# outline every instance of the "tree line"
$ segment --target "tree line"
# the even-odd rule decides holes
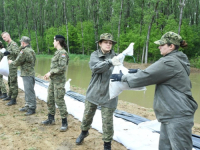
[[[145,63],[157,60],[160,56],[160,52],[154,42],[155,41],[161,38],[164,33],[171,31],[179,33],[188,44],[188,48],[181,50],[188,55],[189,58],[196,58],[200,55],[199,48],[200,44],[199,39],[200,29],[199,18],[199,0],[72,0],[12,0],[0,0],[0,30],[10,32],[12,39],[19,43],[20,36],[28,36],[32,39],[31,44],[37,54],[52,54],[56,51],[53,47],[53,37],[58,34],[63,34],[66,38],[68,48],[67,49],[68,53],[89,55],[98,48],[98,45],[94,43],[99,39],[100,34],[107,32],[112,33],[117,43],[114,47],[115,52],[122,52],[131,42],[135,42],[134,49],[134,55],[136,62],[140,62]]]

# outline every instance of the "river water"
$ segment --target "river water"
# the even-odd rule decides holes
[[[91,72],[87,61],[80,60],[76,61],[74,61],[70,60],[67,73],[67,81],[69,78],[73,80],[71,80],[70,84],[76,86],[76,87],[80,87],[86,90],[88,86],[91,78]],[[153,106],[153,101],[154,95],[155,85],[150,85],[152,86],[147,86],[147,90],[145,92],[143,91],[124,91],[119,95],[119,99],[125,101],[137,104],[138,105],[148,108],[152,108]],[[196,103],[200,104],[200,74],[198,73],[191,73],[190,77],[192,84],[192,92],[194,99],[198,102]],[[50,58],[37,58],[37,60],[35,68],[36,73],[37,73],[43,76],[45,74],[50,70],[50,66],[51,60]],[[198,109],[195,114],[195,121],[196,123],[200,123],[200,119],[199,115],[200,113],[200,109]]]

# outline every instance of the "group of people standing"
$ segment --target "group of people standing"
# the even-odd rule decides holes
[[[76,145],[81,145],[84,140],[89,134],[89,130],[91,126],[97,107],[101,106],[102,123],[104,147],[104,150],[111,150],[111,143],[114,134],[113,115],[118,103],[118,97],[109,100],[109,85],[110,79],[114,82],[127,82],[130,87],[133,88],[156,84],[154,103],[154,109],[157,119],[161,124],[159,146],[159,150],[178,150],[183,149],[192,150],[192,127],[194,123],[194,114],[198,106],[191,93],[191,83],[189,78],[190,70],[190,65],[187,56],[183,53],[178,51],[179,47],[186,47],[187,45],[186,41],[182,40],[181,36],[173,32],[166,32],[155,44],[159,45],[160,52],[163,57],[148,67],[144,70],[136,69],[130,69],[128,74],[124,75],[121,71],[119,74],[112,74],[114,66],[122,65],[112,47],[116,44],[111,33],[104,33],[100,35],[100,40],[96,42],[100,48],[92,53],[90,58],[89,65],[92,72],[91,80],[86,93],[85,108],[81,125],[81,132],[76,141]],[[17,77],[17,66],[21,66],[21,75],[23,79],[25,92],[25,106],[20,109],[20,111],[27,111],[26,115],[30,115],[35,113],[36,105],[36,99],[34,90],[35,78],[34,68],[36,59],[35,54],[30,45],[30,38],[25,36],[20,39],[21,45],[20,49],[15,42],[11,40],[10,36],[7,32],[3,32],[1,35],[4,41],[8,43],[6,51],[2,54],[0,52],[0,60],[4,54],[4,56],[8,56],[9,68],[10,73],[8,79],[9,91],[7,95],[1,75],[0,78],[1,98],[5,98],[2,100],[11,100],[6,104],[9,106],[16,104],[16,100],[18,92]],[[47,120],[42,121],[41,124],[46,125],[51,125],[55,124],[55,117],[56,110],[55,103],[58,107],[62,120],[62,124],[60,131],[66,131],[68,127],[67,116],[67,108],[64,100],[65,90],[64,86],[66,81],[66,71],[69,59],[66,49],[65,37],[61,35],[55,35],[53,45],[57,50],[52,58],[51,63],[50,71],[44,75],[44,80],[51,79],[49,84],[47,101],[48,111],[48,116]]]

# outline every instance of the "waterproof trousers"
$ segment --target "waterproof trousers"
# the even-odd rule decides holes
[[[193,145],[192,142],[192,128],[194,124],[194,121],[193,116],[188,116],[186,117],[178,118],[165,122],[161,123],[160,135],[159,146],[159,150],[192,150]]]
[[[31,109],[36,109],[36,98],[34,89],[35,83],[35,78],[31,76],[24,76],[22,77],[23,81],[25,94],[25,107],[27,107]]]
[[[102,123],[103,136],[102,140],[105,142],[109,142],[112,141],[114,132],[113,127],[113,114],[115,110],[115,108],[111,108],[101,107]],[[86,100],[85,102],[85,106],[84,115],[82,120],[81,129],[83,131],[88,131],[90,128],[94,117],[97,107],[98,106]]]

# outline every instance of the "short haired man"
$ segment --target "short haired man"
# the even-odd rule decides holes
[[[16,59],[15,61],[9,60],[9,64],[11,64],[15,66],[21,66],[21,76],[23,80],[24,85],[25,97],[25,106],[18,110],[21,111],[27,112],[24,114],[26,115],[31,115],[35,113],[36,105],[36,98],[34,89],[35,81],[35,73],[34,69],[36,58],[34,50],[31,48],[30,43],[30,38],[26,36],[22,36],[21,41],[20,39],[21,45],[21,49],[20,53]]]
[[[11,100],[5,105],[10,106],[16,104],[16,99],[18,95],[18,90],[17,73],[17,66],[15,66],[12,64],[10,64],[9,66],[9,70],[8,83],[9,89],[8,96],[2,100],[6,101],[9,100]],[[8,56],[9,61],[10,60],[12,60],[14,61],[17,57],[19,53],[19,48],[16,42],[14,42],[11,38],[9,33],[7,32],[3,32],[1,35],[3,40],[8,43],[6,50],[4,53],[4,56]]]

